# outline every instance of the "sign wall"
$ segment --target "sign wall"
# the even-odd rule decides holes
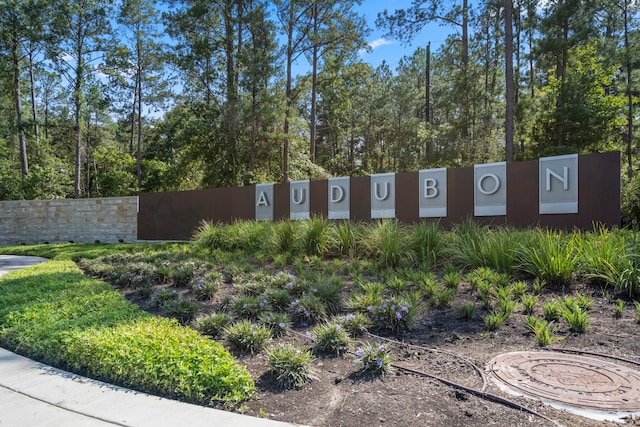
[[[620,153],[613,153],[548,157],[533,161],[481,164],[469,168],[429,169],[406,173],[388,173],[362,177],[340,177],[314,181],[307,180],[276,184],[262,184],[246,187],[167,193],[141,193],[138,227],[139,238],[149,240],[182,240],[192,237],[172,235],[172,230],[196,229],[202,220],[229,222],[240,219],[263,220],[304,219],[319,216],[334,220],[368,221],[383,218],[396,218],[404,222],[439,220],[445,226],[470,218],[492,224],[509,224],[517,227],[542,226],[570,229],[574,227],[588,229],[596,222],[611,227],[620,225]],[[162,222],[152,214],[170,211],[174,217],[162,216]],[[167,223],[172,221],[180,222],[180,227]],[[195,198],[193,203],[186,201],[191,197]]]

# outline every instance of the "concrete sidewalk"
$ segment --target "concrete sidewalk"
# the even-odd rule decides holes
[[[286,427],[290,424],[194,405],[130,390],[80,376],[45,365],[0,348],[0,426],[23,427],[59,426],[74,427],[128,426],[135,427],[194,426],[239,427]],[[0,276],[10,271],[43,262],[45,258],[0,255]]]
[[[42,262],[47,261],[47,259],[45,258],[30,256],[1,255],[0,255],[0,277],[5,274],[11,271],[28,267]]]
[[[292,425],[265,419],[252,417],[163,398],[134,391],[83,377],[39,363],[0,348],[0,426],[51,426],[80,427],[123,426],[147,427],[179,426],[282,427]]]

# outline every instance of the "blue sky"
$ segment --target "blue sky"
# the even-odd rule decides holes
[[[363,0],[361,5],[357,7],[357,11],[364,15],[372,31],[367,40],[372,50],[368,52],[361,53],[361,58],[375,67],[379,65],[385,59],[393,71],[401,57],[406,55],[410,55],[415,51],[417,47],[424,47],[429,42],[431,42],[431,49],[434,53],[445,40],[447,36],[456,30],[449,26],[444,26],[438,23],[433,23],[429,25],[414,37],[410,45],[404,45],[398,40],[384,37],[385,30],[376,28],[375,23],[377,15],[386,9],[391,13],[397,9],[405,9],[410,7],[412,0]]]

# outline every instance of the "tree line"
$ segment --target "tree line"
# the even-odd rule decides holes
[[[180,190],[385,172],[534,158],[565,153],[621,150],[625,181],[637,173],[639,145],[634,127],[639,90],[640,41],[638,7],[634,0],[414,0],[408,8],[379,13],[375,24],[391,38],[417,47],[394,67],[384,62],[375,68],[361,59],[371,29],[357,10],[360,0],[119,0],[1,0],[0,13],[0,200],[129,195],[141,192]],[[454,31],[437,50],[415,35],[431,22],[452,27]]]

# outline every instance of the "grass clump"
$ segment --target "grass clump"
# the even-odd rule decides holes
[[[391,369],[391,357],[389,349],[386,345],[377,343],[379,344],[370,344],[356,350],[356,354],[363,366],[363,372],[383,377],[389,373]]]
[[[193,326],[199,333],[216,338],[220,337],[225,329],[231,322],[231,318],[228,314],[216,312],[205,316],[198,317],[194,322]]]
[[[312,335],[315,337],[314,352],[332,355],[342,355],[347,351],[352,341],[346,329],[342,327],[340,323],[328,323],[326,324],[316,326],[312,331]]]
[[[571,331],[578,333],[584,333],[587,329],[590,324],[590,320],[587,311],[585,311],[578,306],[577,306],[572,310],[568,309],[564,310],[562,315],[564,319],[569,325]]]
[[[249,320],[244,319],[229,326],[225,330],[226,339],[230,346],[242,352],[254,354],[260,352],[265,346],[268,341],[271,337],[271,333],[270,329],[264,326],[253,323]]]
[[[469,320],[472,318],[475,311],[475,304],[471,303],[467,303],[462,305],[458,308],[458,316],[457,314],[458,319],[465,320]]]
[[[312,354],[307,350],[301,348],[294,344],[280,344],[267,352],[270,367],[275,375],[277,384],[284,389],[290,389],[303,387],[312,380],[314,375],[310,365],[313,359]]]

